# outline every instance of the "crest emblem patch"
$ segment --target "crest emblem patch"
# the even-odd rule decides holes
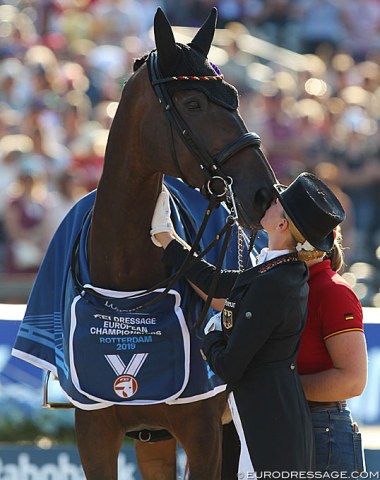
[[[228,330],[232,328],[233,324],[233,313],[231,310],[225,309],[223,311],[223,324],[224,328]]]

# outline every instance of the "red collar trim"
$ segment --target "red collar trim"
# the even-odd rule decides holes
[[[290,253],[292,254],[288,254],[280,256],[279,256],[262,264],[258,266],[258,272],[260,273],[264,273],[269,270],[280,264],[299,262],[298,254],[296,253]]]

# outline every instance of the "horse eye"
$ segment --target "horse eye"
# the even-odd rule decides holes
[[[200,107],[200,103],[197,101],[195,100],[191,100],[193,101],[190,101],[186,104],[187,108],[191,110],[195,109],[199,109]]]

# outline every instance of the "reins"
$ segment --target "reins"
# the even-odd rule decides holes
[[[132,309],[118,309],[119,312],[132,313],[147,307],[159,301],[162,297],[168,293],[173,286],[179,279],[183,277],[191,266],[198,262],[224,237],[223,243],[215,266],[216,270],[207,299],[203,308],[200,316],[195,325],[196,326],[201,325],[211,304],[213,296],[221,270],[222,264],[233,228],[236,222],[236,217],[232,215],[228,215],[225,224],[212,241],[200,252],[196,253],[200,246],[201,239],[208,222],[213,209],[220,204],[220,199],[215,195],[211,195],[203,219],[193,243],[189,251],[185,260],[179,270],[166,279],[156,284],[143,292],[134,295],[128,296],[128,299],[133,299],[140,298],[154,292],[160,288],[165,288],[152,299]],[[108,297],[99,293],[93,288],[83,285],[80,279],[79,264],[78,265],[79,245],[81,236],[86,218],[91,214],[92,209],[86,213],[82,223],[82,226],[75,239],[71,255],[70,268],[74,284],[77,291],[82,297],[88,292],[96,297],[104,299]],[[250,253],[248,250],[248,259]]]

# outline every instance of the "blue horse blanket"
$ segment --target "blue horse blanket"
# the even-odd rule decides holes
[[[77,202],[61,223],[49,246],[30,294],[25,314],[12,351],[12,355],[55,373],[63,390],[74,405],[87,410],[103,408],[116,404],[186,403],[214,396],[225,389],[225,385],[210,369],[200,354],[200,344],[203,331],[195,330],[194,324],[204,304],[183,278],[159,302],[151,304],[148,309],[139,307],[157,294],[157,290],[146,295],[141,292],[116,292],[92,287],[86,260],[86,238],[92,209],[97,191],[93,191]],[[172,217],[177,233],[190,244],[194,240],[207,206],[207,201],[197,192],[175,178],[165,177],[165,183],[171,194]],[[221,206],[213,212],[202,238],[201,247],[208,245],[224,225],[227,214],[225,207]],[[75,285],[70,268],[72,250],[79,234],[78,258],[81,282],[90,288],[79,292]],[[237,269],[237,231],[233,231],[222,268]],[[212,263],[216,262],[220,246],[218,245],[207,254],[206,259]]]

